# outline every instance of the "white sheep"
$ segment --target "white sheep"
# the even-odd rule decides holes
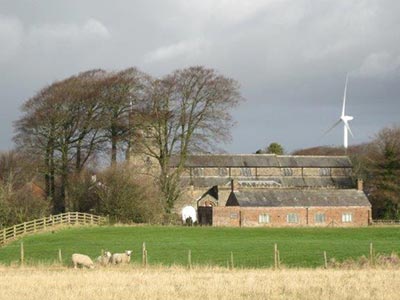
[[[132,251],[130,250],[126,250],[125,253],[114,253],[111,258],[111,260],[112,264],[127,263],[131,262],[130,261]]]
[[[72,261],[75,269],[76,269],[78,265],[93,269],[94,267],[93,261],[92,260],[89,256],[82,254],[81,254],[76,253],[72,254]]]
[[[105,266],[110,263],[111,257],[112,256],[111,252],[107,251],[105,251],[104,254],[98,257],[97,257],[96,261],[103,266]]]

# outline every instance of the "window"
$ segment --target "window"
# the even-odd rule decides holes
[[[241,172],[240,170],[241,176],[251,176],[251,169],[249,168],[241,168]]]
[[[284,168],[283,171],[283,176],[292,176],[293,174],[293,170],[290,168]]]
[[[343,213],[342,216],[342,222],[344,223],[348,223],[352,222],[352,213]]]
[[[319,171],[320,176],[330,176],[331,174],[331,169],[329,168],[320,168]]]
[[[227,168],[219,168],[218,171],[219,176],[223,177],[226,176],[227,176],[228,172],[227,173]]]
[[[236,213],[231,213],[230,216],[231,219],[237,219],[238,218],[238,214]]]
[[[326,217],[324,213],[317,213],[314,215],[314,219],[315,223],[325,223]]]
[[[268,214],[260,214],[259,217],[259,223],[270,223],[270,215]]]
[[[145,164],[147,167],[151,167],[152,166],[152,162],[150,158],[151,157],[146,157],[145,160]]]
[[[291,213],[287,215],[287,223],[299,223],[299,219],[298,214],[294,213]]]
[[[203,176],[204,170],[203,168],[193,168],[193,176]]]

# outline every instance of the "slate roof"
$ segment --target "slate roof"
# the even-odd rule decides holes
[[[197,155],[192,155],[188,156],[184,167],[294,167],[313,167],[350,168],[352,167],[350,159],[345,156],[296,156],[268,154],[201,154]],[[179,156],[172,156],[170,160],[170,166],[175,168],[179,163]]]
[[[294,189],[270,188],[270,189],[243,191],[236,191],[231,194],[225,206],[258,207],[293,207],[332,206],[371,206],[364,192],[353,189],[320,189],[316,190],[310,189]]]
[[[306,187],[331,187],[352,188],[354,185],[350,177],[332,177],[328,176],[324,177],[301,177],[283,176],[281,177],[249,178],[250,177],[235,177],[239,184],[239,186],[248,187],[256,186],[258,187],[264,185],[268,187],[272,186],[291,187],[305,188]],[[199,177],[181,176],[180,181],[182,186],[194,185],[196,187],[208,187],[216,185],[221,186],[226,185],[230,185],[230,178],[226,177]]]

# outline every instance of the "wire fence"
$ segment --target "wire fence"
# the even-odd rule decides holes
[[[372,220],[372,225],[400,225],[400,220]]]

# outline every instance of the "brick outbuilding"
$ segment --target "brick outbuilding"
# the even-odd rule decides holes
[[[214,226],[267,226],[271,227],[294,226],[339,226],[343,227],[354,226],[368,226],[371,216],[371,206],[363,191],[352,189],[342,189],[338,190],[332,189],[308,189],[270,188],[266,189],[235,191],[231,191],[225,207],[212,207],[212,222]]]

